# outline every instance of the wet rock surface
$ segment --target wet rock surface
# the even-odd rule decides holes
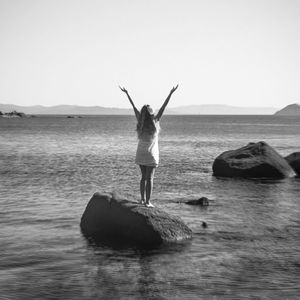
[[[213,174],[216,176],[231,177],[270,178],[283,178],[293,176],[296,174],[291,167],[283,157],[275,150],[265,142],[259,142],[257,143],[251,143],[241,148],[224,152],[216,158],[213,164]]]
[[[83,233],[86,236],[101,239],[121,240],[125,240],[143,245],[158,245],[163,243],[176,242],[192,238],[192,232],[184,222],[180,218],[170,215],[158,208],[148,208],[141,204],[123,199],[115,198],[110,195],[103,195],[96,192],[89,202],[82,216],[80,225]]]

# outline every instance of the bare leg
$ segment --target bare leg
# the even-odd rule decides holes
[[[141,203],[145,203],[145,195],[146,179],[146,168],[148,167],[141,165],[140,164],[141,174],[142,174],[140,182],[140,191],[141,199]]]
[[[155,170],[155,168],[153,167],[147,166],[146,169],[146,206],[152,206],[150,199],[152,194],[153,186],[153,181]]]

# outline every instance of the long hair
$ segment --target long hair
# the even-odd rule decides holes
[[[140,113],[140,117],[138,121],[136,129],[138,136],[138,138],[147,137],[153,138],[155,134],[158,130],[158,128],[155,124],[155,122],[153,116],[153,112],[152,108],[148,105],[144,105],[141,110]]]

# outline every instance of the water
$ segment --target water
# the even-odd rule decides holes
[[[263,180],[221,179],[212,176],[211,166],[215,157],[222,152],[242,146],[251,141],[265,140],[284,156],[300,150],[300,118],[272,116],[165,116],[161,123],[160,151],[161,163],[155,174],[153,201],[155,205],[172,214],[180,216],[194,232],[194,238],[186,243],[149,249],[122,248],[99,245],[85,239],[80,232],[79,224],[81,215],[94,192],[108,192],[117,191],[133,201],[138,200],[139,190],[139,168],[133,164],[137,141],[134,131],[135,121],[133,116],[100,116],[69,119],[64,117],[47,117],[12,119],[0,118],[0,299],[296,299],[300,294],[300,201],[300,179]],[[206,196],[211,200],[209,208],[191,207],[180,202]],[[201,225],[204,220],[209,227],[204,229]]]

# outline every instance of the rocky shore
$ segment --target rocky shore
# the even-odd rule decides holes
[[[5,113],[4,114],[1,110],[0,113],[0,117],[12,118],[17,117],[25,117],[26,115],[22,112],[13,111]]]

